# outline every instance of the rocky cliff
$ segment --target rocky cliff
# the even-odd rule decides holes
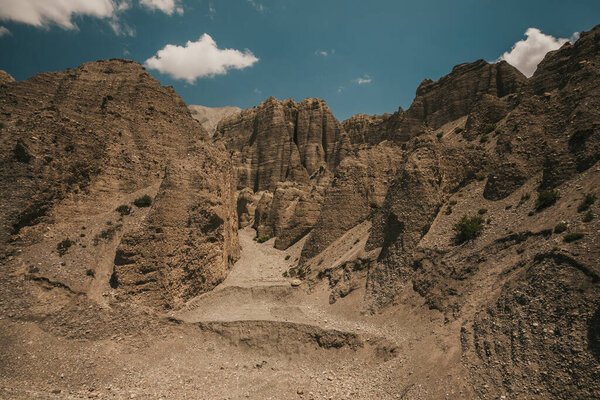
[[[289,99],[282,102],[270,97],[259,106],[225,118],[218,126],[215,138],[224,142],[232,157],[238,191],[247,188],[258,194],[257,199],[263,197],[254,224],[260,236],[277,236],[276,248],[285,248],[297,241],[311,229],[319,215],[323,195],[335,169],[348,150],[348,140],[340,124],[335,118],[323,100],[307,99],[299,103]],[[241,200],[245,205],[249,201],[247,196]],[[262,196],[263,191],[270,193],[266,197]],[[272,201],[267,201],[267,197],[272,197]]]
[[[191,296],[212,288],[225,277],[238,252],[231,166],[224,147],[207,142],[207,134],[192,118],[185,104],[170,87],[163,87],[137,63],[119,60],[88,63],[67,71],[40,74],[22,82],[5,82],[0,87],[0,112],[3,116],[0,162],[0,243],[12,266],[23,271],[31,279],[63,286],[75,293],[84,293],[102,302],[115,298],[132,298],[155,306],[176,307]]]

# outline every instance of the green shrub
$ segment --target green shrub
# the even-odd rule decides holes
[[[479,141],[481,142],[479,143],[484,143],[488,142],[489,139],[487,135],[483,135],[484,136],[481,136]]]
[[[512,207],[512,205],[507,205],[506,207],[505,205],[505,210],[510,210]]]
[[[61,256],[62,257],[74,243],[74,242],[68,238],[64,240],[57,244],[57,249],[59,256]]]
[[[585,234],[577,232],[575,233],[568,233],[568,234],[564,236],[564,241],[568,243],[576,241],[581,239],[585,236],[583,235]]]
[[[127,205],[122,205],[118,207],[117,206],[116,211],[122,216],[129,215],[131,211],[131,207]]]
[[[86,275],[91,277],[95,277],[95,271],[92,269],[87,269],[86,271]]]
[[[458,127],[456,128],[455,128],[454,132],[457,134],[459,134],[463,132],[463,128]]]
[[[586,223],[592,221],[594,217],[594,215],[591,210],[587,212],[583,218],[582,221]]]
[[[488,210],[486,209],[482,209],[484,208],[480,209],[479,208],[478,213],[479,215],[483,215],[486,214]]]
[[[587,193],[581,203],[579,205],[577,209],[578,212],[582,212],[588,210],[591,205],[596,201],[596,195],[591,193]]]
[[[558,223],[554,228],[554,233],[559,234],[567,230],[568,226],[566,223],[562,222],[560,223]]]
[[[287,255],[285,258],[286,261],[290,259],[290,255]]]
[[[452,214],[453,210],[452,211],[452,207],[448,206],[445,212],[446,215],[448,215]]]
[[[528,214],[528,216],[532,216],[536,214],[535,213],[534,211],[530,211]]]
[[[454,225],[453,229],[456,233],[455,239],[458,244],[474,239],[481,234],[484,228],[483,223],[484,219],[480,216],[476,216],[468,217],[465,214],[459,222]]]
[[[148,195],[147,194],[143,196],[134,200],[134,204],[135,206],[140,208],[143,207],[150,207],[152,203],[152,198]]]
[[[557,191],[553,190],[543,190],[538,193],[538,197],[535,204],[535,207],[538,211],[554,205],[559,197],[560,197]]]
[[[452,200],[449,202],[449,206],[450,205],[452,206],[457,204],[457,201],[456,200]]]
[[[443,133],[441,132],[439,132],[436,136],[438,140],[441,140],[442,136],[443,138]]]
[[[270,238],[270,236],[268,235],[263,235],[259,237],[255,240],[259,243],[263,243],[269,240]]]

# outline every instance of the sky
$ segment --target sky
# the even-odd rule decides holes
[[[187,103],[216,107],[230,105],[245,108],[255,106],[271,95],[279,99],[292,98],[299,102],[308,96],[325,99],[339,121],[358,113],[379,114],[408,108],[421,81],[427,78],[436,80],[450,72],[454,65],[482,59],[492,63],[504,58],[529,77],[546,52],[578,38],[578,32],[589,30],[600,23],[600,0],[417,0],[139,0],[0,0],[0,67],[18,80],[24,80],[40,72],[61,70],[99,59],[126,58],[142,63],[163,85],[172,85]]]

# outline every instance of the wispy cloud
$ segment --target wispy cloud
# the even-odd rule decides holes
[[[263,94],[262,93],[262,91],[260,89],[256,88],[252,91],[256,94],[259,95]]]
[[[257,11],[262,12],[266,11],[266,7],[259,1],[255,0],[248,0],[248,1]]]
[[[248,49],[241,51],[233,49],[219,49],[211,36],[205,33],[196,42],[188,41],[185,46],[180,46],[169,44],[157,52],[156,55],[146,60],[144,66],[168,74],[176,79],[182,79],[192,84],[199,78],[222,75],[233,69],[243,69],[253,65],[260,60]]]
[[[208,5],[208,17],[212,20],[213,20],[216,14],[216,9],[213,1],[211,0]]]
[[[335,49],[327,50],[325,50],[317,49],[314,54],[318,56],[327,57],[330,55],[336,54],[335,53]]]
[[[3,26],[0,26],[0,37],[7,36],[11,35],[11,33],[9,29]]]
[[[556,50],[569,41],[574,42],[579,38],[579,33],[575,32],[570,39],[562,38],[558,38],[542,33],[539,29],[531,27],[527,29],[525,33],[526,38],[515,43],[512,47],[510,51],[504,53],[497,61],[504,60],[515,67],[527,77],[531,77],[534,73],[538,65],[549,51]]]
[[[355,82],[360,85],[366,84],[370,84],[372,82],[372,78],[367,74],[366,74],[362,77],[360,77],[353,80],[353,82]]]

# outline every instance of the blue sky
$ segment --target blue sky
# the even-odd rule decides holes
[[[33,0],[0,0],[0,63],[0,67],[21,81],[39,72],[75,67],[84,62],[108,58],[128,58],[143,63],[168,45],[181,46],[180,53],[188,65],[177,65],[176,48],[172,47],[154,64],[163,66],[162,73],[155,69],[148,69],[164,85],[172,85],[188,104],[215,106],[233,105],[245,108],[257,105],[267,97],[302,99],[306,97],[319,97],[325,99],[338,119],[343,120],[357,113],[379,114],[410,106],[419,83],[426,78],[436,79],[448,73],[454,65],[479,59],[494,61],[524,37],[528,28],[536,28],[544,34],[533,32],[531,38],[541,42],[523,44],[522,52],[512,58],[521,62],[554,38],[570,39],[575,32],[588,30],[600,22],[600,0],[561,1],[421,0],[417,1],[299,0],[66,0],[74,5],[59,18],[49,6],[41,10],[23,9],[22,5]],[[207,33],[214,43],[202,40],[202,46],[185,49],[187,41],[196,42]],[[175,79],[168,69],[188,73],[188,79]],[[214,58],[206,67],[203,51],[212,50]],[[221,57],[230,60],[219,68]],[[216,48],[236,50],[227,53]]]

